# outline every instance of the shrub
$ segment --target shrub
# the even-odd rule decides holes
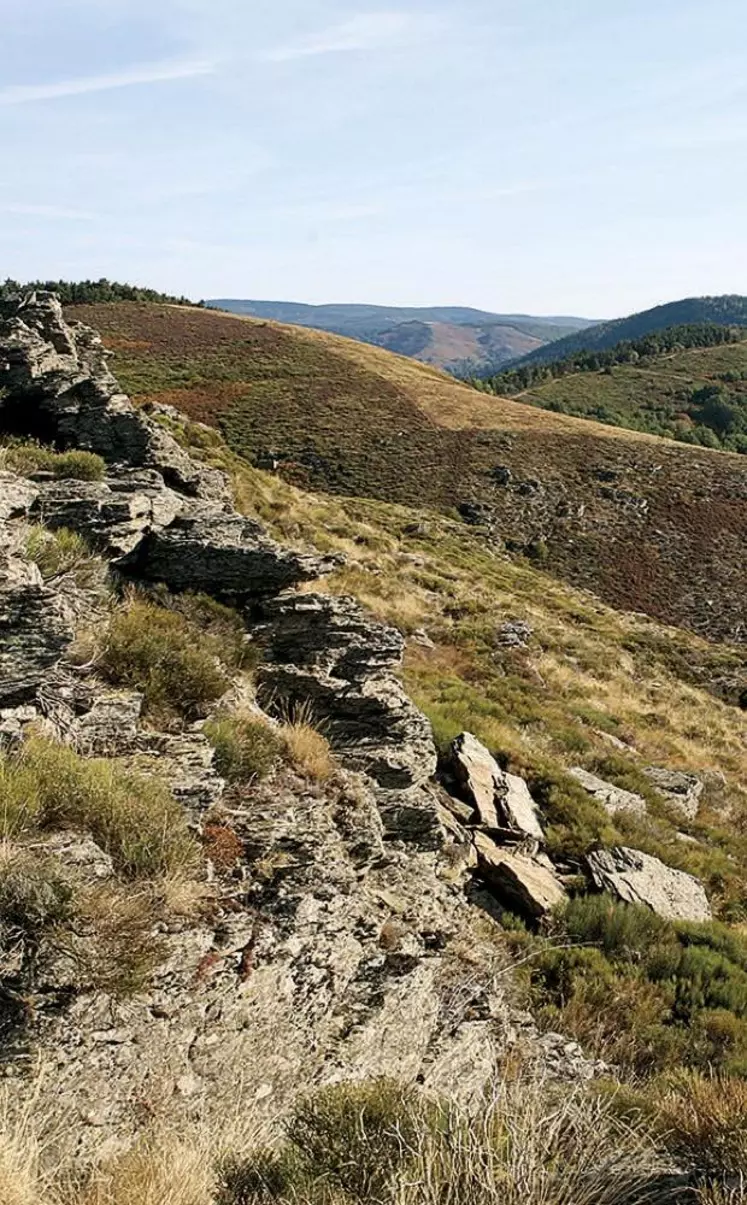
[[[106,463],[102,457],[86,451],[75,450],[59,452],[30,440],[8,440],[5,445],[5,459],[8,467],[22,475],[38,472],[51,472],[56,478],[89,481],[102,480],[106,471]]]
[[[654,945],[661,943],[677,944],[674,927],[643,906],[622,904],[603,894],[582,896],[570,901],[563,915],[564,930],[570,939],[580,943],[590,943],[600,948],[609,959],[639,963],[650,954]]]
[[[75,920],[76,937],[83,939],[69,943],[69,951],[78,965],[78,979],[83,989],[103,991],[118,998],[126,997],[145,989],[164,954],[164,944],[153,932],[155,912],[153,895],[147,890],[135,892],[116,883],[104,883],[80,891],[76,897]]]
[[[61,528],[53,532],[39,526],[33,526],[27,536],[25,546],[25,555],[37,565],[43,578],[49,580],[67,573],[72,573],[83,583],[88,575],[93,564],[93,555],[85,540],[79,535],[65,528]]]
[[[142,600],[135,599],[114,615],[104,640],[101,668],[111,682],[141,689],[144,694],[144,709],[152,714],[176,714],[186,719],[195,718],[203,714],[206,706],[225,692],[229,683],[219,661],[220,644],[216,639],[201,633],[184,616]]]
[[[567,1084],[561,1092],[539,1079],[500,1084],[493,1097],[469,1115],[450,1102],[428,1102],[412,1090],[387,1081],[324,1088],[301,1105],[288,1126],[289,1141],[274,1153],[266,1151],[243,1163],[224,1166],[218,1205],[260,1205],[261,1201],[291,1205],[523,1205],[641,1205],[645,1202],[674,1205],[660,1162],[644,1128],[618,1119],[609,1103]]]
[[[693,1072],[680,1072],[655,1088],[651,1094],[651,1112],[663,1141],[676,1160],[682,1162],[698,1177],[715,1180],[744,1173],[747,1168],[747,1084],[744,1080],[712,1074],[704,1075]]]
[[[231,783],[247,784],[267,776],[283,755],[285,748],[283,738],[267,721],[248,714],[217,717],[206,723],[204,730],[215,750],[215,766],[218,772]]]
[[[18,753],[0,760],[0,790],[6,784],[7,814],[13,832],[24,828],[73,826],[88,830],[96,842],[110,854],[121,872],[134,877],[176,873],[196,864],[198,846],[188,831],[185,812],[162,783],[155,779],[127,773],[106,760],[81,758],[69,748],[35,737],[26,742]],[[26,810],[19,801],[29,801]]]

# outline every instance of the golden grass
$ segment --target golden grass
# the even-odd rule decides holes
[[[410,400],[437,426],[455,429],[470,428],[532,431],[540,427],[544,432],[568,435],[583,434],[620,441],[620,430],[593,421],[544,411],[539,414],[530,407],[507,398],[484,395],[435,368],[394,353],[332,333],[234,314],[224,314],[226,321],[238,321],[255,326],[265,326],[289,333],[301,344],[306,343],[347,359],[351,363],[382,378],[410,395]],[[625,430],[624,438],[633,442],[662,442],[658,437]]]
[[[335,765],[328,740],[308,722],[298,721],[286,723],[281,726],[280,733],[285,743],[289,760],[295,769],[308,777],[320,782],[328,781],[334,773]]]

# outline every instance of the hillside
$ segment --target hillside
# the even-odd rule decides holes
[[[242,315],[269,319],[336,333],[371,343],[434,365],[458,376],[495,371],[504,364],[568,333],[593,324],[588,320],[570,317],[537,317],[526,315],[503,315],[462,307],[393,307],[358,305],[325,305],[315,306],[293,303],[222,299],[208,301],[206,305]]]
[[[212,430],[159,405],[136,408],[121,391],[93,330],[66,326],[54,298],[42,297],[0,313],[0,837],[0,1053],[3,1059],[0,1197],[6,1205],[491,1205],[717,1203],[744,1168],[747,1059],[747,780],[742,711],[717,695],[744,670],[742,653],[610,608],[496,548],[452,517],[363,498],[310,494],[249,466]]]
[[[402,323],[371,335],[366,341],[399,354],[408,356],[463,378],[474,372],[485,372],[496,369],[531,350],[544,345],[544,339],[524,329],[498,323],[480,326],[474,325],[411,321]]]
[[[530,557],[571,583],[589,588],[614,606],[643,613],[721,639],[745,639],[745,540],[747,529],[747,463],[739,456],[692,448],[480,394],[425,366],[334,335],[198,310],[121,304],[74,308],[70,314],[98,326],[115,355],[113,363],[125,387],[137,400],[172,404],[190,417],[217,426],[233,450],[257,462],[277,458],[283,476],[306,487],[459,513],[497,543]]]
[[[690,298],[666,304],[623,318],[594,325],[556,341],[549,347],[539,348],[521,359],[521,363],[539,363],[561,359],[578,351],[610,348],[623,341],[638,339],[650,333],[675,326],[713,322],[722,325],[747,325],[747,297],[739,295],[724,295],[712,297]]]
[[[474,384],[496,395],[507,394],[524,402],[561,413],[584,417],[693,444],[747,453],[747,338],[747,330],[709,324],[669,328],[638,340],[622,342],[607,350],[578,352],[564,360],[543,364],[527,364]]]

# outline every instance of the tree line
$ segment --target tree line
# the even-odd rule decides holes
[[[205,304],[201,302],[196,303],[183,296],[174,296],[148,288],[102,279],[96,280],[71,281],[57,280],[19,282],[8,278],[0,287],[0,300],[8,300],[32,291],[47,291],[56,293],[64,305],[89,304],[119,302],[141,302],[184,305]]]

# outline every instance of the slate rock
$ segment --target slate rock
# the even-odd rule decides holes
[[[487,749],[472,734],[465,732],[456,738],[451,746],[450,763],[458,786],[465,800],[474,807],[479,821],[485,828],[495,830],[503,829],[541,841],[544,836],[536,805],[524,780],[503,771]]]
[[[338,558],[299,553],[283,547],[270,538],[261,524],[225,510],[213,503],[191,502],[167,527],[150,531],[122,564],[128,573],[153,581],[164,582],[173,590],[203,592],[236,604],[252,598],[276,594],[291,585],[312,580],[332,571],[340,565]]]
[[[564,903],[567,898],[566,892],[547,862],[539,860],[501,848],[484,833],[477,831],[472,835],[478,859],[478,874],[502,903],[524,916],[534,920],[540,919],[554,908]]]
[[[655,857],[633,849],[619,847],[609,850],[599,850],[588,855],[587,861],[594,883],[598,889],[608,892],[624,902],[643,905],[664,919],[700,922],[712,920],[712,913],[704,888],[698,879],[684,872],[667,866]]]
[[[705,782],[694,774],[652,766],[644,769],[645,774],[656,788],[665,798],[685,819],[692,820],[697,816]]]
[[[611,816],[621,812],[642,816],[647,813],[647,805],[645,799],[637,793],[630,792],[609,783],[590,772],[580,767],[572,767],[569,772],[589,794],[599,801]]]

